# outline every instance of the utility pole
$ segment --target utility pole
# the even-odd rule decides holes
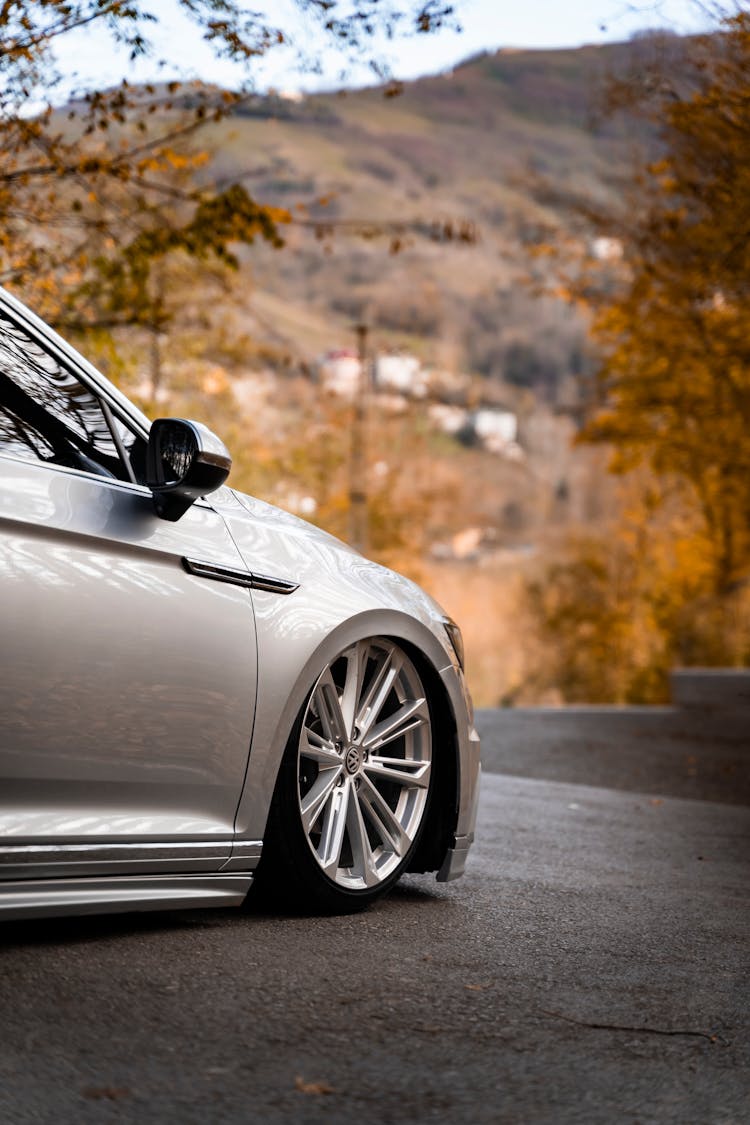
[[[349,541],[356,550],[366,554],[368,546],[367,444],[367,412],[370,382],[369,361],[367,349],[368,326],[363,323],[355,326],[359,364],[359,371],[353,406],[351,438],[349,482]]]
[[[156,408],[161,388],[163,372],[162,365],[161,343],[160,339],[164,321],[164,302],[165,298],[164,277],[161,262],[156,262],[154,272],[154,283],[155,293],[152,301],[150,330],[150,365],[151,403],[152,409]]]
[[[150,336],[150,372],[151,394],[151,405],[153,409],[156,405],[161,386],[162,376],[161,350],[159,337],[160,335],[158,324],[153,324],[149,326]]]

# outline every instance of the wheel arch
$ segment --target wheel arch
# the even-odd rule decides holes
[[[427,659],[422,652],[408,642],[400,641],[416,667],[427,689],[433,733],[433,750],[439,753],[443,767],[437,771],[435,786],[416,848],[407,867],[408,872],[421,873],[439,870],[452,843],[457,823],[460,794],[460,757],[457,722],[449,694],[438,670]]]
[[[434,633],[423,623],[407,614],[391,610],[368,610],[340,623],[315,644],[294,670],[294,681],[281,708],[277,700],[274,716],[259,682],[257,713],[246,777],[238,808],[235,829],[238,837],[263,838],[284,752],[300,712],[321,670],[350,644],[376,636],[383,636],[401,645],[413,661],[428,691],[434,729],[440,732],[439,750],[446,766],[431,800],[419,842],[408,867],[408,871],[431,871],[439,868],[451,843],[456,824],[460,792],[460,760],[456,717],[451,699],[440,673],[452,665],[449,656]],[[263,657],[259,650],[259,676],[263,677]]]

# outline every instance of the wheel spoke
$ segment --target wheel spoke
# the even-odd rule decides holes
[[[427,788],[429,784],[431,768],[431,763],[426,761],[384,757],[379,755],[372,755],[363,767],[366,773],[374,780],[380,780],[394,782],[403,787],[410,788]]]
[[[337,790],[337,782],[342,770],[340,762],[335,768],[321,770],[310,789],[301,799],[300,804],[303,828],[308,834],[316,824],[324,808],[331,797]]]
[[[352,786],[347,779],[342,786],[335,787],[326,807],[325,817],[320,841],[318,849],[318,855],[323,869],[331,878],[335,878],[339,865],[342,847],[347,821],[347,811]]]
[[[362,735],[366,736],[382,709],[392,689],[402,665],[401,656],[394,649],[390,648],[383,652],[365,696],[358,706],[356,724]]]
[[[322,726],[325,738],[332,743],[347,741],[346,729],[338,694],[338,690],[334,681],[329,667],[320,678],[315,690],[314,699],[316,710]]]
[[[333,767],[341,765],[341,756],[332,743],[317,732],[305,727],[302,732],[300,744],[300,754],[303,758],[310,759],[325,767]]]
[[[397,711],[372,727],[363,742],[364,747],[371,751],[376,750],[387,744],[392,742],[420,726],[428,721],[429,715],[426,700],[422,699],[408,700],[401,704]]]
[[[403,829],[398,819],[379,792],[366,776],[360,775],[359,801],[370,822],[386,848],[401,856],[405,854],[411,843],[410,838]]]
[[[367,658],[367,646],[360,642],[353,646],[346,654],[346,671],[343,691],[340,703],[346,738],[351,738],[356,724],[358,702],[361,690],[363,672]]]
[[[347,824],[353,862],[353,874],[361,878],[366,886],[372,886],[378,883],[379,878],[365,824],[357,790],[350,795]]]

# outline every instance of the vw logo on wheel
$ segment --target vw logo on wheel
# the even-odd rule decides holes
[[[351,774],[353,774],[357,772],[361,764],[362,758],[361,751],[355,745],[349,748],[345,757],[345,763],[347,771]]]

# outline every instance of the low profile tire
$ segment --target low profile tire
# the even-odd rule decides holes
[[[408,865],[425,823],[433,786],[433,739],[429,698],[417,668],[405,650],[388,638],[373,637],[350,646],[322,670],[298,717],[284,755],[269,816],[262,859],[256,879],[258,894],[286,907],[340,913],[360,910],[390,889]]]

